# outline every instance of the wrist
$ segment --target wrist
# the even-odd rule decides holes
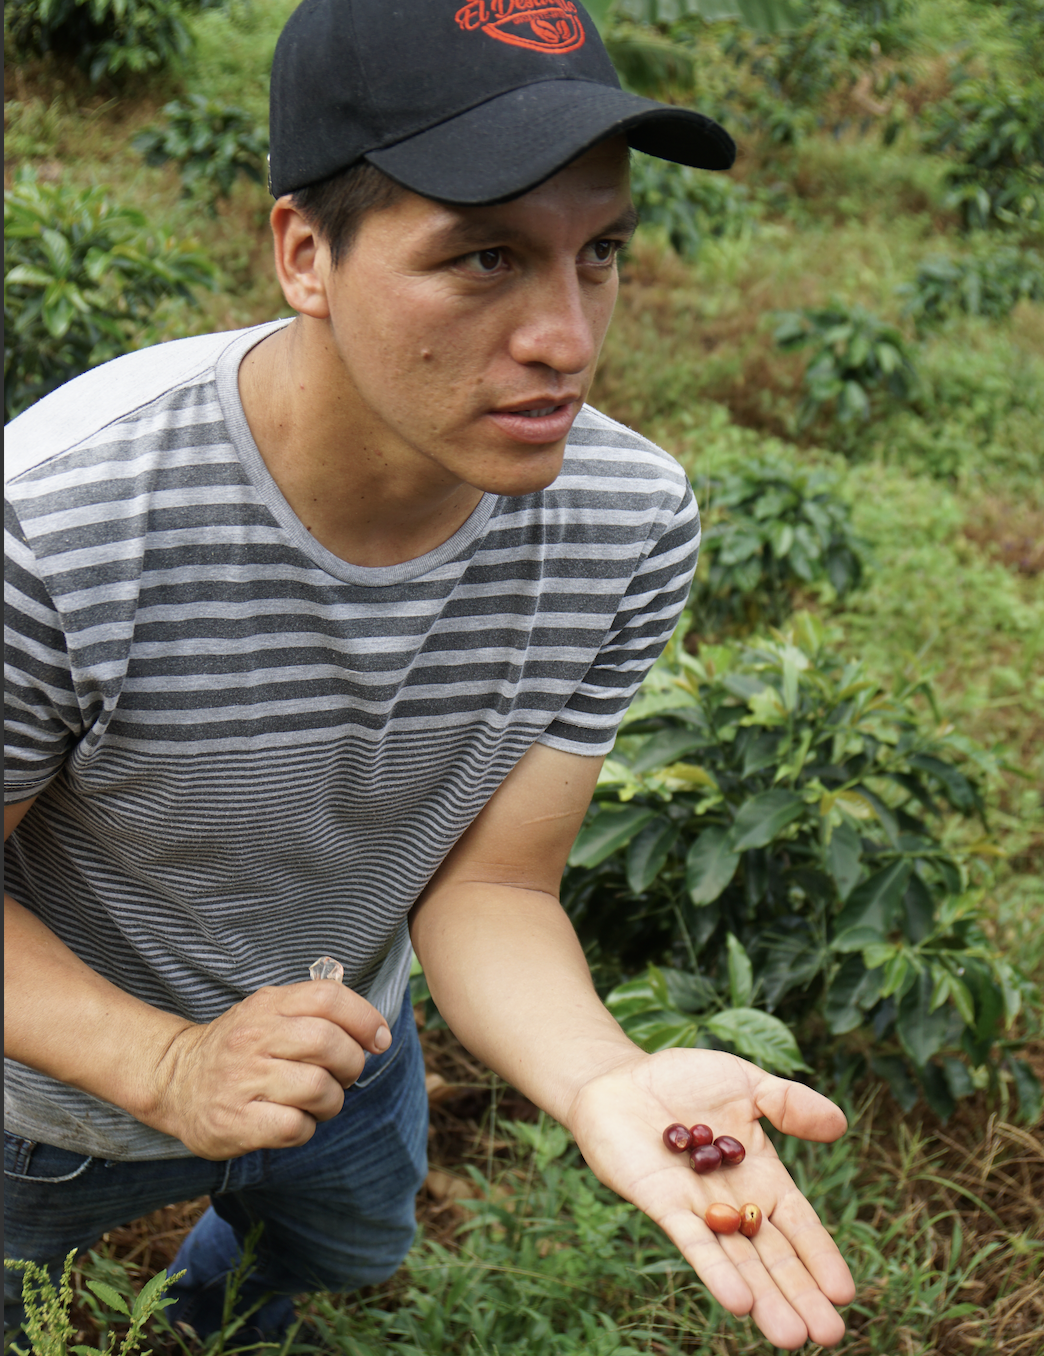
[[[136,1066],[137,1075],[127,1090],[121,1103],[128,1112],[144,1124],[179,1138],[176,1124],[178,1108],[183,1099],[178,1094],[180,1075],[193,1036],[203,1028],[196,1024],[170,1014],[155,1012],[157,1017],[165,1019],[156,1023],[147,1049]]]
[[[569,1101],[565,1113],[557,1118],[575,1137],[577,1123],[580,1118],[585,1100],[590,1092],[601,1079],[610,1075],[619,1076],[631,1068],[636,1070],[650,1057],[621,1032],[622,1044],[614,1043],[612,1050],[606,1050],[602,1056],[593,1058],[586,1068]]]

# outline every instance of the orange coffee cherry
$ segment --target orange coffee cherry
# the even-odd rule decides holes
[[[760,1229],[762,1221],[762,1212],[758,1204],[748,1203],[742,1206],[740,1211],[741,1221],[738,1227],[743,1236],[752,1239]]]
[[[707,1209],[705,1215],[705,1221],[708,1227],[717,1234],[733,1234],[742,1227],[740,1212],[731,1205],[723,1203],[713,1203]]]

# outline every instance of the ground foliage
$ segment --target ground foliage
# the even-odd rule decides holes
[[[145,158],[147,164],[155,166],[171,161],[178,164],[185,196],[203,198],[215,215],[217,199],[228,198],[238,176],[242,175],[260,185],[264,180],[268,143],[267,135],[250,115],[239,107],[224,104],[201,95],[190,95],[186,101],[173,100],[163,107],[164,125],[146,128],[133,139],[132,144]]]

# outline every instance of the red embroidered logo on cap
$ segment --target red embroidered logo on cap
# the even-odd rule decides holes
[[[560,3],[548,3],[544,0],[470,0],[455,13],[456,22],[465,32],[479,29],[490,36],[509,44],[537,51],[563,53],[579,49],[585,43],[585,33],[573,0],[564,0]]]

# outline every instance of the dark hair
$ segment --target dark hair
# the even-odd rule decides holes
[[[401,199],[408,191],[367,161],[359,161],[327,178],[295,191],[291,196],[292,203],[330,247],[332,265],[336,268],[349,251],[364,218],[368,213],[389,208]]]

